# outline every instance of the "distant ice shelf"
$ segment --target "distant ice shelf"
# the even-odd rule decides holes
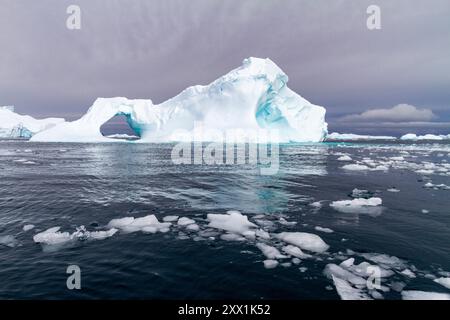
[[[369,140],[396,140],[397,138],[393,136],[380,136],[366,135],[362,135],[347,133],[342,134],[340,133],[334,132],[332,133],[327,135],[326,140],[331,141],[348,141]]]
[[[160,104],[153,104],[151,100],[131,100],[123,97],[111,98],[98,98],[83,117],[75,121],[61,123],[32,137],[30,141],[83,142],[105,142],[113,140],[103,136],[100,131],[100,127],[114,116],[121,115],[125,116],[129,125],[140,138],[139,142],[206,141],[223,141],[223,135],[232,130],[244,130],[244,132],[258,132],[257,136],[263,136],[272,142],[322,142],[327,134],[326,109],[311,103],[287,87],[288,77],[271,59],[249,58],[244,60],[242,65],[208,85],[189,87],[178,95]],[[239,133],[235,138],[235,142],[241,142]],[[250,140],[247,135],[243,142]]]

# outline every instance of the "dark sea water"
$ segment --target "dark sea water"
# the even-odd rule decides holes
[[[450,192],[442,185],[450,185],[450,145],[443,143],[434,144],[366,143],[332,143],[280,146],[280,171],[276,175],[262,176],[254,165],[213,166],[209,165],[174,165],[171,160],[172,144],[140,144],[132,143],[84,144],[32,143],[25,141],[0,141],[0,299],[211,299],[222,298],[245,299],[339,299],[333,281],[323,273],[327,264],[338,264],[351,257],[364,262],[363,254],[384,254],[402,259],[403,266],[391,269],[395,273],[381,282],[389,289],[380,292],[385,299],[401,299],[401,290],[415,290],[449,293],[448,289],[432,280],[449,274],[450,267]],[[33,241],[34,234],[59,225],[62,231],[73,232],[82,224],[89,231],[106,230],[109,220],[130,216],[137,218],[153,214],[161,221],[164,216],[175,215],[194,219],[203,231],[209,229],[206,214],[225,214],[228,210],[237,210],[272,234],[301,231],[319,235],[330,247],[326,253],[272,269],[266,269],[262,261],[266,259],[253,240],[241,241],[224,241],[219,236],[208,237],[174,224],[167,233],[120,232],[104,240],[77,240],[63,247],[47,247]],[[367,190],[364,196],[381,197],[383,205],[372,210],[360,209],[350,213],[341,212],[330,206],[331,201],[350,200],[354,188]],[[81,290],[69,290],[66,286],[68,265],[78,265],[81,270]],[[345,170],[343,165],[368,163],[368,170]],[[269,244],[281,250],[283,243],[270,239]],[[332,233],[317,231],[316,226],[332,229]],[[34,229],[24,232],[23,225],[34,224]],[[336,160],[345,154],[351,157],[351,161]],[[403,268],[412,271],[415,277],[404,275]],[[320,208],[310,204],[322,200]],[[387,169],[370,170],[381,165]],[[389,192],[393,186],[400,192]],[[423,187],[430,182],[434,187]]]

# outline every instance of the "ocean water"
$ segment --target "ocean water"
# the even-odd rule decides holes
[[[82,144],[37,143],[4,140],[0,144],[0,298],[5,299],[332,299],[340,299],[333,280],[323,273],[329,263],[337,265],[350,258],[355,258],[355,264],[366,261],[390,271],[390,275],[381,279],[382,289],[377,290],[378,295],[363,286],[358,289],[368,296],[387,299],[401,299],[401,291],[410,290],[449,293],[448,289],[432,280],[450,275],[450,189],[450,143],[328,143],[309,145],[283,145],[280,150],[280,169],[276,175],[262,176],[254,165],[215,166],[207,165],[174,165],[171,160],[172,144],[138,144],[134,143]],[[76,239],[61,246],[46,246],[33,241],[34,234],[59,225],[62,232],[74,232],[77,227],[85,226],[88,231],[108,230],[107,223],[113,219],[127,217],[142,217],[154,214],[161,222],[164,216],[175,215],[194,219],[201,229],[193,232],[175,224],[166,232],[149,233],[120,231],[105,240],[90,240]],[[261,241],[281,250],[284,244],[274,236],[281,232],[304,232],[318,235],[330,246],[326,253],[311,253],[311,257],[294,262],[291,258],[278,259],[280,263],[275,269],[265,269],[263,261],[267,259],[254,244]],[[224,214],[229,210],[237,210],[251,221],[271,234],[271,239],[246,239],[242,241],[228,241],[221,239],[222,231],[208,227],[207,214]],[[382,206],[353,208],[345,213],[330,205],[333,201],[350,200],[354,198],[380,197]],[[68,265],[78,265],[81,270],[81,290],[69,290],[66,286]],[[359,164],[359,170],[347,170],[344,165]],[[320,231],[315,227],[330,228],[332,233]],[[30,224],[36,227],[24,232],[23,226]],[[339,161],[344,154],[353,160]],[[366,191],[352,193],[355,188]]]

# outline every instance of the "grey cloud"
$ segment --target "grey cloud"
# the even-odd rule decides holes
[[[431,109],[421,109],[411,105],[407,104],[400,104],[390,108],[385,108],[373,109],[365,111],[360,114],[354,114],[345,116],[340,119],[340,121],[347,122],[353,121],[360,122],[425,122],[430,121],[436,118],[436,116]]]
[[[188,86],[208,83],[236,67],[248,56],[270,57],[290,76],[289,86],[313,103],[325,106],[328,111],[328,121],[332,124],[335,119],[350,113],[360,113],[372,106],[391,106],[405,101],[418,106],[426,106],[443,119],[450,119],[450,71],[450,2],[446,0],[433,0],[425,2],[418,0],[378,0],[382,15],[382,30],[369,32],[366,27],[366,7],[374,2],[367,0],[190,0],[79,0],[75,2],[82,8],[82,31],[70,31],[65,28],[66,7],[74,1],[60,0],[3,0],[0,15],[0,104],[14,104],[19,112],[37,116],[61,116],[73,118],[83,114],[98,96],[126,96],[130,98],[150,98],[158,103],[175,95]]]

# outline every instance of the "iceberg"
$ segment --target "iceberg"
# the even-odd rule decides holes
[[[327,134],[326,112],[325,108],[313,104],[287,87],[288,77],[271,59],[252,58],[244,59],[243,65],[205,86],[198,85],[187,88],[178,95],[160,104],[155,104],[150,100],[139,99],[133,100],[122,97],[110,98],[98,98],[83,117],[75,121],[61,123],[54,127],[34,135],[30,141],[77,142],[106,142],[115,140],[103,136],[99,130],[102,125],[115,116],[125,116],[129,125],[140,138],[138,142],[209,141],[207,142],[224,141],[223,136],[233,130],[244,130],[258,133],[257,136],[266,136],[272,142],[322,142]],[[240,137],[238,133],[235,142],[249,142],[248,136],[244,141],[239,141]]]
[[[30,116],[26,115],[21,115],[14,112],[14,107],[10,106],[0,106],[0,138],[29,138],[35,134],[42,131],[49,129],[55,125],[63,123],[65,120],[61,118],[56,118],[36,119]]]

